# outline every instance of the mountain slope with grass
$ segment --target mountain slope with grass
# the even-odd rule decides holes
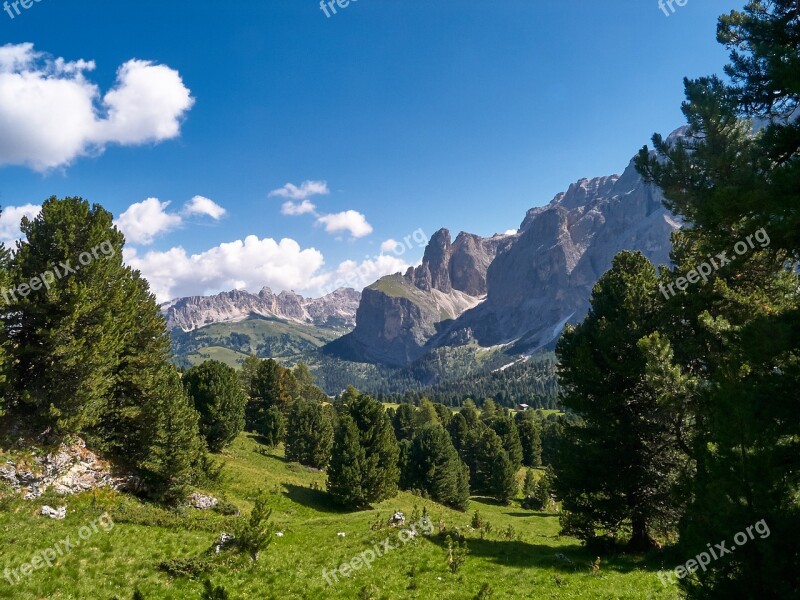
[[[218,512],[183,507],[172,512],[109,490],[100,490],[62,499],[49,493],[34,502],[5,498],[0,504],[0,572],[16,568],[70,535],[74,541],[82,527],[108,513],[114,526],[107,530],[100,528],[78,546],[58,557],[51,567],[38,568],[15,585],[0,579],[0,597],[15,600],[130,599],[137,588],[145,599],[201,600],[205,578],[226,589],[231,600],[263,599],[376,598],[462,599],[477,597],[485,582],[495,591],[491,598],[649,598],[663,600],[678,598],[676,587],[662,587],[655,570],[673,564],[671,558],[653,555],[645,559],[622,555],[606,558],[593,568],[596,557],[572,538],[560,536],[557,515],[520,509],[518,498],[508,507],[487,499],[473,498],[467,513],[454,511],[405,492],[366,511],[346,512],[330,504],[325,488],[325,473],[287,462],[281,450],[266,450],[249,435],[243,435],[220,457],[225,466],[221,483],[203,490],[223,500]],[[275,529],[274,539],[255,564],[247,557],[205,554],[223,532],[232,531],[236,516],[221,514],[236,509],[248,514],[258,490],[265,490]],[[386,526],[393,513],[400,510],[411,524],[415,509],[419,515],[424,508],[433,520],[434,533],[403,544],[372,561],[371,568],[361,568],[328,584],[322,570],[330,572],[392,535],[396,537],[399,529]],[[446,536],[463,535],[470,553],[455,575],[448,570]],[[41,505],[67,505],[67,517],[61,522],[37,515]],[[475,510],[492,526],[489,534],[470,529]],[[176,576],[166,573],[180,568],[193,575]]]

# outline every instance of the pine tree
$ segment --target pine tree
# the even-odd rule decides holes
[[[200,431],[212,452],[219,452],[234,440],[244,427],[245,409],[247,398],[242,390],[236,370],[218,361],[210,360],[188,370],[183,377],[184,386],[188,394],[200,416]]]
[[[523,450],[518,431],[514,420],[509,414],[501,414],[491,421],[491,426],[500,437],[511,462],[515,472],[522,466]]]
[[[400,404],[394,414],[392,421],[396,436],[399,441],[412,439],[414,431],[414,407],[408,404]]]
[[[369,396],[352,390],[347,392],[347,403],[341,403],[339,415],[340,425],[335,436],[332,461],[328,471],[328,489],[340,503],[362,508],[396,495],[400,477],[399,464],[400,452],[392,425],[381,404]],[[343,460],[351,461],[347,465]],[[353,435],[357,434],[354,442]]]
[[[196,469],[202,455],[199,432],[199,418],[181,384],[179,374],[171,367],[169,372],[165,374],[167,380],[160,397],[148,403],[148,420],[153,433],[147,455],[142,465],[151,493],[166,503],[175,504],[183,500],[187,495],[196,476]]]
[[[796,535],[800,528],[800,503],[798,499],[800,460],[796,447],[800,429],[796,401],[800,370],[800,307],[796,263],[800,253],[800,123],[797,118],[800,95],[800,18],[795,0],[748,1],[743,9],[720,18],[717,39],[729,48],[731,61],[725,70],[729,81],[710,76],[685,82],[687,100],[683,108],[689,125],[684,138],[673,141],[654,136],[655,154],[644,148],[636,161],[640,172],[663,188],[668,206],[691,223],[674,241],[675,272],[669,274],[670,283],[713,255],[744,244],[745,254],[713,272],[710,281],[671,303],[667,341],[649,347],[650,355],[670,358],[664,375],[681,383],[686,376],[699,379],[695,391],[688,390],[688,406],[697,425],[688,437],[697,468],[691,504],[681,526],[682,553],[705,552],[708,541],[730,539],[746,525],[765,521],[773,534],[755,541],[680,582],[690,598],[796,598],[799,587]],[[675,397],[686,395],[686,386],[678,385]]]
[[[304,465],[320,469],[325,468],[330,460],[333,443],[334,429],[333,425],[334,419],[333,410],[328,410],[317,402],[300,399],[294,403],[287,422],[286,445],[286,456],[289,460],[298,462]]]
[[[522,465],[529,467],[538,467],[542,466],[542,445],[541,432],[542,426],[540,421],[531,410],[522,412],[518,412],[515,417],[517,427],[522,450]]]
[[[16,393],[13,402],[15,412],[29,422],[53,426],[58,433],[78,433],[98,423],[114,382],[114,373],[127,333],[117,319],[129,316],[122,309],[127,307],[123,294],[125,282],[133,273],[122,264],[123,237],[114,227],[110,213],[79,198],[49,199],[43,203],[41,211],[34,219],[23,218],[21,229],[25,236],[11,262],[11,276],[17,287],[9,291],[6,327],[16,355],[10,369],[11,387]]]
[[[614,258],[612,269],[602,276],[593,290],[590,311],[583,323],[564,332],[556,350],[561,363],[560,379],[563,389],[562,404],[584,420],[567,428],[567,439],[557,461],[559,493],[565,509],[592,524],[591,531],[599,530],[611,536],[620,536],[623,524],[628,523],[632,531],[629,545],[636,549],[649,549],[653,544],[654,533],[677,526],[683,504],[674,493],[676,480],[683,472],[685,460],[675,437],[675,417],[670,405],[661,404],[657,392],[646,383],[647,359],[638,342],[654,331],[658,318],[658,284],[653,266],[640,253],[622,252]]]
[[[460,412],[455,414],[449,424],[448,429],[452,443],[458,452],[463,461],[464,459],[467,443],[468,431],[469,433],[467,422],[463,415]]]
[[[350,415],[345,413],[339,416],[336,429],[331,459],[327,472],[327,489],[339,504],[361,507],[367,503],[366,498],[367,494],[362,485],[362,470],[365,459],[365,453],[361,446],[358,428]]]
[[[469,500],[468,476],[464,464],[460,459],[445,429],[438,423],[430,423],[419,429],[415,435],[411,445],[407,468],[410,473],[404,478],[408,483],[409,489],[425,490],[434,501],[465,511]]]
[[[516,471],[503,446],[500,438],[490,427],[484,427],[471,438],[471,455],[474,462],[470,469],[471,473],[471,482],[470,486],[474,493],[486,494],[495,498],[502,503],[508,503],[517,491]]]

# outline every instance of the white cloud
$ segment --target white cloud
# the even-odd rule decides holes
[[[128,209],[119,216],[115,223],[125,236],[127,242],[137,244],[151,244],[157,236],[177,228],[183,223],[180,215],[167,213],[166,210],[170,203],[169,201],[162,202],[156,198],[149,198],[141,202],[132,204]]]
[[[381,243],[380,249],[381,253],[385,253],[394,252],[398,245],[402,247],[405,251],[405,246],[399,242],[395,240],[390,238]]]
[[[297,216],[305,214],[312,214],[316,215],[316,206],[307,199],[305,199],[298,203],[291,200],[288,200],[282,204],[281,213],[288,216]]]
[[[317,219],[317,223],[324,225],[325,229],[328,233],[337,233],[347,231],[354,238],[359,238],[370,234],[373,230],[372,226],[367,222],[364,215],[354,210],[348,210],[343,212],[321,216]]]
[[[141,202],[133,204],[115,220],[115,224],[125,236],[127,243],[149,245],[160,235],[167,233],[178,228],[184,224],[184,217],[195,215],[208,216],[215,220],[222,218],[227,212],[224,208],[208,198],[198,195],[185,203],[180,213],[171,213],[166,211],[171,202],[167,201],[162,202],[157,198],[149,198]]]
[[[179,73],[169,67],[135,59],[124,63],[118,70],[115,86],[102,97],[99,87],[85,78],[95,67],[94,61],[68,61],[63,58],[54,58],[35,50],[32,43],[0,45],[0,165],[24,165],[40,171],[67,165],[80,156],[101,153],[108,144],[133,145],[167,140],[179,135],[181,121],[194,102]]]
[[[299,187],[291,183],[287,183],[281,188],[274,190],[269,193],[269,197],[279,197],[288,198],[294,200],[303,200],[316,195],[327,195],[330,193],[326,181],[305,180]]]
[[[510,235],[516,235],[518,231],[517,229],[508,229],[510,230],[506,230],[503,235],[509,236]]]
[[[219,220],[226,214],[226,210],[209,198],[197,195],[193,197],[190,201],[185,204],[182,213],[185,215],[203,215],[208,216],[215,220]]]
[[[311,293],[315,296],[322,296],[342,287],[349,287],[361,290],[387,274],[404,273],[410,265],[397,257],[382,254],[358,263],[352,260],[347,260],[341,263],[334,272],[324,276],[325,283],[317,290]]]
[[[319,274],[324,262],[322,253],[313,248],[302,249],[296,241],[287,238],[278,242],[270,238],[260,239],[252,234],[243,240],[221,244],[198,254],[188,255],[184,249],[179,247],[162,252],[151,251],[140,257],[135,249],[126,248],[124,253],[126,263],[142,272],[159,300],[163,302],[176,297],[206,294],[233,289],[247,289],[254,292],[266,285],[275,290],[312,290],[324,284],[327,277]]]
[[[15,241],[19,240],[23,237],[20,228],[21,221],[23,217],[33,218],[42,210],[40,205],[27,204],[19,207],[11,206],[3,207],[0,216],[0,242],[11,246]],[[2,54],[0,54],[0,63],[3,59]]]

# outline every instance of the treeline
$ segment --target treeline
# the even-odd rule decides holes
[[[748,2],[744,10],[720,18],[717,37],[732,51],[727,80],[711,77],[685,81],[687,129],[684,136],[671,139],[653,138],[655,149],[643,148],[635,164],[642,175],[663,189],[667,206],[687,224],[673,235],[672,268],[658,272],[640,253],[622,252],[594,288],[589,316],[578,326],[566,330],[557,348],[564,406],[582,419],[569,427],[558,451],[556,489],[564,507],[563,528],[589,542],[627,542],[632,549],[645,550],[678,537],[680,554],[686,558],[706,553],[711,563],[677,570],[684,593],[691,598],[771,598],[783,600],[800,597],[800,557],[797,540],[800,529],[800,416],[797,399],[800,388],[800,129],[800,17],[795,0],[776,0],[769,2]],[[743,533],[764,522],[767,534],[749,538]],[[708,550],[728,546],[711,560]]]
[[[324,389],[330,393],[338,393],[349,385],[353,385],[385,402],[417,404],[424,398],[453,407],[461,407],[469,398],[490,398],[498,405],[512,408],[519,404],[526,404],[535,409],[558,409],[558,386],[555,354],[549,352],[538,354],[523,360],[513,357],[506,357],[507,363],[516,362],[505,368],[501,365],[480,367],[471,349],[444,348],[436,350],[434,356],[425,357],[410,367],[398,369],[342,361],[325,356],[313,357],[314,371]]]
[[[454,414],[450,408],[423,398],[418,407],[407,403],[387,410],[379,401],[350,387],[331,401],[315,385],[308,369],[303,363],[290,370],[273,360],[251,357],[245,363],[239,379],[249,397],[243,413],[246,428],[256,433],[263,444],[273,446],[284,443],[287,458],[313,468],[327,469],[329,493],[334,501],[347,507],[362,508],[393,496],[401,489],[415,491],[440,503],[462,510],[466,509],[471,494],[487,495],[507,504],[517,493],[517,472],[521,466],[542,467],[544,456],[553,457],[557,437],[563,433],[564,421],[559,418],[546,419],[534,411],[515,413],[501,409],[491,400],[486,400],[480,413],[472,401],[467,401],[461,411]],[[185,379],[193,379],[193,373],[210,363],[205,363],[187,372]],[[214,369],[230,369],[215,362]],[[544,435],[548,437],[545,451]]]

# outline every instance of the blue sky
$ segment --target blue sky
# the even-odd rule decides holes
[[[654,131],[667,133],[681,124],[682,77],[721,73],[727,54],[715,41],[716,18],[743,2],[690,0],[667,17],[655,0],[625,0],[602,2],[358,0],[327,18],[316,0],[248,0],[240,3],[153,1],[42,0],[13,18],[0,11],[0,45],[18,51],[18,58],[0,65],[0,204],[6,207],[34,206],[50,195],[80,195],[120,215],[149,198],[158,199],[129,212],[130,263],[141,268],[161,297],[217,291],[235,286],[292,288],[312,294],[328,286],[359,263],[376,256],[387,239],[401,240],[421,229],[429,235],[442,226],[487,235],[516,228],[528,208],[545,204],[576,179],[621,172]],[[328,193],[308,197],[315,211],[293,216],[281,213],[284,202],[302,203],[300,191],[269,196],[288,182],[300,187],[303,181],[326,182]],[[413,240],[410,249],[392,254],[364,269],[365,277],[420,259],[422,250]],[[59,68],[56,59],[94,61],[94,68]],[[40,98],[29,73],[54,86]],[[55,86],[66,83],[80,92],[62,101]],[[187,210],[184,205],[197,195],[214,201]],[[136,101],[144,91],[160,100],[154,104]],[[121,93],[107,103],[105,94],[114,88]],[[250,244],[230,245],[251,235]]]

